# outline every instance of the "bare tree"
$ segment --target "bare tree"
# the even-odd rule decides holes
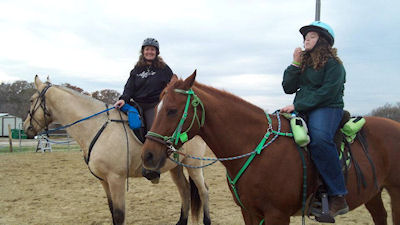
[[[30,105],[30,98],[36,90],[33,83],[29,83],[26,81],[19,80],[12,83],[0,83],[0,112],[5,112],[18,117],[25,119],[28,113]],[[105,89],[100,91],[96,91],[91,94],[85,91],[81,88],[70,84],[66,82],[63,86],[70,88],[78,92],[91,96],[104,102],[111,105],[115,103],[118,99],[120,95],[117,91],[109,89]]]
[[[377,108],[372,110],[373,111],[369,114],[373,116],[378,116],[387,118],[400,122],[400,102],[397,102],[397,104],[392,105],[388,103],[383,106]]]
[[[83,94],[91,96],[90,95],[90,93],[85,91],[81,88],[77,86],[72,85],[68,83],[65,83],[61,85],[64,86],[68,88],[72,89],[78,92]]]
[[[0,83],[0,112],[6,112],[10,114],[24,119],[27,115],[28,109],[29,111],[30,104],[29,100],[35,91],[33,83],[29,83],[26,81],[19,80],[12,83],[11,84],[7,83]]]
[[[114,104],[118,99],[121,94],[118,92],[114,90],[108,89],[104,89],[100,91],[96,91],[91,94],[93,98],[95,98],[108,104]]]

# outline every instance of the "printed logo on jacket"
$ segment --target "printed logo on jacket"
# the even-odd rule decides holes
[[[156,74],[156,72],[152,71],[144,71],[141,73],[137,74],[137,76],[143,78],[147,78],[148,76],[152,76]]]

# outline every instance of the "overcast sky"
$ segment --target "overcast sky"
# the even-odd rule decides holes
[[[229,91],[271,112],[292,102],[295,95],[284,95],[281,84],[284,69],[291,63],[294,48],[302,45],[302,37],[298,31],[301,26],[311,23],[315,16],[315,0],[303,1],[288,0],[282,1],[256,0],[240,1],[233,0],[227,1],[181,1],[171,0],[165,1],[127,0],[123,1],[79,0],[58,1],[54,0],[0,0],[0,82],[12,82],[16,80],[25,80],[32,82],[36,73],[44,80],[48,74],[54,84],[69,83],[80,87],[89,92],[104,89],[114,89],[121,92],[130,72],[137,60],[142,41],[147,37],[153,37],[159,40],[161,55],[167,63],[178,76],[185,78],[197,69],[197,81]],[[354,113],[364,114],[386,103],[395,103],[400,101],[400,78],[398,70],[400,46],[400,1],[321,0],[321,20],[331,25],[336,34],[335,45],[347,71],[347,81],[345,87],[345,108]]]

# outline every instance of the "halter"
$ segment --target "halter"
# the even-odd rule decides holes
[[[46,133],[48,130],[48,124],[50,123],[47,123],[46,116],[50,116],[51,115],[46,106],[45,95],[47,91],[52,85],[49,83],[48,82],[46,86],[40,93],[38,90],[39,95],[31,111],[30,109],[28,112],[30,116],[30,123],[28,129],[29,130],[33,130],[32,121],[34,121],[39,125],[41,124],[33,117],[34,113],[39,109],[40,106],[43,110],[44,114],[44,125]],[[40,99],[40,104],[39,102]]]
[[[172,136],[164,136],[160,134],[150,131],[146,134],[146,138],[167,146],[171,151],[176,151],[173,145],[177,145],[180,139],[182,144],[188,141],[188,137],[187,133],[189,132],[193,125],[195,120],[196,120],[200,128],[203,127],[205,119],[205,111],[204,106],[200,98],[196,95],[192,89],[187,90],[178,89],[174,89],[175,92],[188,95],[184,111],[179,123]],[[183,125],[187,117],[189,107],[190,103],[193,106],[194,112],[191,124],[183,133],[182,131]],[[197,107],[200,103],[202,110],[202,116],[201,121],[197,113]],[[191,100],[191,96],[194,98]]]

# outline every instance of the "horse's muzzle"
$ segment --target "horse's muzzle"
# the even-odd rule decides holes
[[[158,158],[151,152],[153,151],[145,151],[142,155],[143,164],[146,169],[154,170],[156,171],[160,169],[165,163],[165,157],[158,157]]]
[[[158,171],[150,170],[143,168],[142,169],[142,173],[143,177],[144,177],[149,180],[152,181],[156,179],[159,179],[160,177],[160,172]]]
[[[36,131],[35,131],[33,126],[31,125],[28,126],[28,127],[24,129],[25,132],[28,138],[30,139],[34,138],[35,134],[36,136]]]

